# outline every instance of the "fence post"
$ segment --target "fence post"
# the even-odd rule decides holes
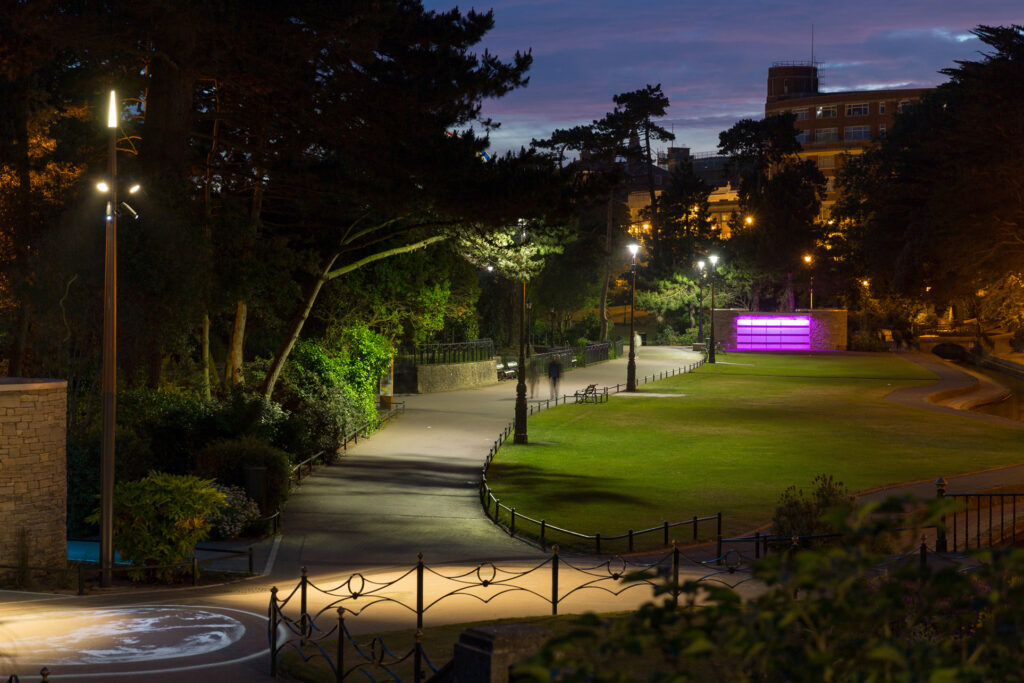
[[[716,564],[721,566],[722,562],[722,536],[720,533],[717,535],[716,554]]]
[[[680,553],[675,541],[673,539],[672,546],[672,562],[673,590],[672,592],[673,606],[678,608],[679,582],[679,561]]]
[[[48,677],[50,672],[49,672],[48,668],[44,666],[40,671],[41,680],[45,683],[49,681]]]
[[[546,549],[545,537],[546,529],[546,520],[542,519],[540,526],[540,538],[542,549]]]
[[[940,516],[940,525],[937,531],[936,546],[936,552],[947,552],[947,541],[945,527],[945,515]],[[935,483],[937,491],[937,497],[941,499],[945,497],[947,482],[944,478],[940,476]]]
[[[758,530],[755,534],[754,546],[755,550],[755,559],[760,559],[760,533]]]
[[[307,610],[307,571],[306,567],[302,567],[301,571],[300,586],[300,632],[302,639],[302,643],[304,646],[308,628],[307,623],[308,619]]]
[[[552,615],[557,615],[558,599],[558,588],[559,552],[559,547],[557,544],[552,547],[553,556],[552,554]]]
[[[423,607],[424,597],[423,582],[424,572],[423,553],[418,553],[417,557],[416,578],[417,604],[416,608],[417,622],[416,630],[422,630],[424,609]]]
[[[344,607],[338,607],[338,625],[336,655],[336,681],[339,682],[343,680],[344,674],[344,654],[345,630]]]
[[[628,548],[629,552],[633,552],[634,548],[634,533],[632,529],[628,529]]]
[[[722,535],[722,513],[718,512],[716,516],[717,518],[717,530],[716,532],[719,537]]]
[[[251,576],[254,574],[254,554],[253,547],[249,546],[247,551],[248,559],[248,575]]]
[[[278,648],[277,644],[278,630],[278,615],[277,596],[278,590],[275,585],[271,590],[271,599],[269,608],[270,646],[270,656],[271,660],[270,675],[276,678],[277,674],[277,656]]]
[[[414,670],[413,675],[415,683],[422,683],[424,673],[422,669],[422,637],[423,635],[421,630],[417,630],[415,637],[414,666]]]
[[[514,536],[515,532],[515,517],[516,519],[515,507],[510,508],[510,535]]]
[[[596,553],[599,554],[601,553],[601,536],[600,532],[599,532],[595,534],[596,548]]]
[[[698,516],[694,514],[693,521],[693,540],[697,541],[698,535]]]
[[[669,544],[669,523],[665,520],[663,527],[663,545],[667,547]]]

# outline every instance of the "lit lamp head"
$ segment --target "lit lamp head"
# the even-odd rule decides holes
[[[805,263],[810,264],[813,260],[811,255],[808,254],[803,256],[803,259]]]
[[[628,249],[634,259],[639,249],[639,244],[635,243],[628,245]]]
[[[110,128],[117,128],[117,105],[116,92],[111,89],[109,97],[109,103],[107,127]]]
[[[754,217],[749,215],[745,217],[745,221],[746,225],[751,226],[754,222]]]
[[[697,263],[698,268],[701,273],[703,273],[706,265],[704,260],[699,260]]]
[[[716,266],[719,259],[719,255],[710,255],[708,258],[713,269]]]

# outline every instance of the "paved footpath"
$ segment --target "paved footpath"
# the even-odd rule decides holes
[[[507,567],[528,568],[548,555],[507,535],[483,516],[476,491],[483,457],[514,414],[515,381],[489,387],[438,394],[405,396],[406,414],[351,450],[338,465],[319,469],[294,492],[286,510],[282,535],[259,545],[256,560],[260,577],[226,586],[125,593],[95,593],[85,597],[0,593],[0,675],[15,671],[28,681],[46,663],[54,680],[141,680],[151,683],[178,681],[269,681],[265,614],[271,586],[290,591],[304,566],[317,585],[336,585],[354,574],[385,578],[413,565],[419,552],[430,566],[449,571],[475,567],[481,559]],[[940,391],[952,402],[1000,390],[936,358],[915,354],[910,357],[940,375],[938,383],[892,393],[888,399],[949,412],[965,419],[1004,420],[936,405],[927,398]],[[569,395],[591,383],[608,387],[625,381],[624,359],[567,372],[559,389]],[[637,358],[639,378],[691,365],[700,355],[677,348],[643,347]],[[950,492],[979,490],[1024,480],[1023,465],[956,477],[947,476]],[[432,612],[430,624],[524,613],[518,604],[446,608]],[[867,494],[863,497],[912,492],[925,498],[936,493],[932,479]],[[629,605],[586,598],[566,609],[623,609]],[[408,612],[364,624],[369,629],[408,626]],[[542,382],[539,398],[547,398],[548,387]],[[633,603],[650,597],[637,591]]]

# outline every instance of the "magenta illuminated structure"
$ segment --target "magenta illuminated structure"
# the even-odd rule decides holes
[[[737,316],[734,320],[736,349],[743,351],[802,351],[811,350],[811,317],[807,315],[779,315],[777,316]]]

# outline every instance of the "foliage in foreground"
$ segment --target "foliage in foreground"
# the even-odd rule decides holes
[[[158,472],[152,472],[141,480],[117,483],[114,498],[114,537],[116,549],[123,559],[139,567],[152,566],[161,568],[150,570],[157,579],[170,581],[175,571],[164,566],[186,561],[192,555],[195,544],[208,536],[210,529],[209,517],[226,501],[226,496],[214,487],[212,480],[205,480],[192,476],[180,476]],[[129,572],[133,580],[140,580],[146,575],[145,568]],[[93,523],[99,523],[100,513],[98,509],[88,520]]]
[[[680,605],[649,603],[629,618],[609,621],[591,615],[582,619],[573,633],[551,640],[538,655],[518,669],[516,681],[633,681],[639,666],[651,681],[955,681],[1019,680],[1024,664],[1024,617],[1018,608],[1024,598],[1024,550],[990,550],[976,555],[977,565],[968,570],[956,564],[920,569],[915,552],[898,561],[872,551],[880,536],[892,535],[901,522],[904,500],[861,508],[852,519],[834,518],[828,521],[843,530],[844,543],[827,548],[770,556],[754,566],[753,575],[768,587],[761,595],[746,603],[735,590],[714,583],[689,581],[680,586]],[[934,501],[923,515],[922,526],[938,523],[943,512],[949,514],[948,502]]]

